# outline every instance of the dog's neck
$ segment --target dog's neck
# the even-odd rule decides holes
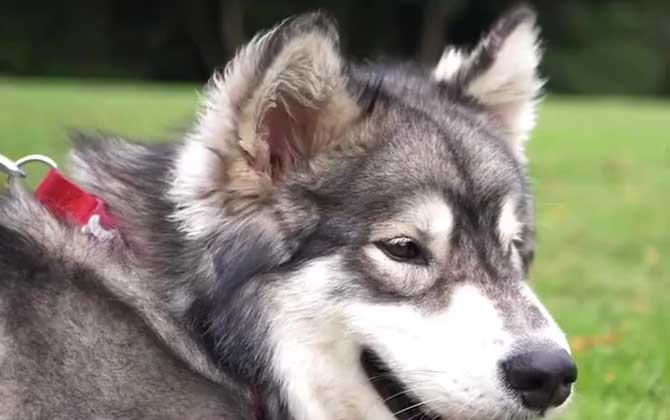
[[[336,337],[331,338],[333,343],[346,348],[324,353],[323,348],[297,338],[292,348],[278,349],[268,343],[268,314],[246,304],[253,296],[261,296],[270,282],[252,282],[232,290],[227,282],[215,281],[220,277],[213,262],[218,257],[210,251],[218,248],[231,253],[232,244],[212,243],[208,246],[190,239],[171,218],[176,206],[168,199],[168,191],[171,186],[171,170],[180,144],[140,145],[113,140],[92,142],[88,140],[77,148],[73,157],[73,176],[81,186],[106,201],[137,267],[147,280],[145,286],[154,297],[154,301],[168,311],[195,345],[209,355],[213,368],[234,379],[248,390],[253,411],[257,419],[268,420],[363,418],[392,419],[391,415],[380,401],[361,369],[359,349]],[[316,329],[328,328],[325,319],[316,323],[287,326],[284,336],[295,335],[298,330],[307,337],[321,334]],[[263,247],[251,253],[251,263],[257,269],[257,261],[262,258]],[[279,363],[283,372],[277,373],[273,363]],[[333,331],[340,330],[337,325],[331,325]],[[282,385],[276,379],[277,375],[282,377]]]
[[[254,354],[244,347],[245,340],[231,334],[241,329],[234,324],[241,322],[240,315],[255,317],[243,308],[236,308],[234,299],[229,310],[223,311],[222,303],[205,294],[213,273],[204,273],[208,268],[203,260],[210,256],[202,255],[199,248],[193,247],[170,217],[176,209],[167,198],[173,164],[180,144],[140,145],[114,139],[97,139],[82,137],[75,139],[75,148],[72,154],[71,176],[82,188],[103,199],[118,222],[117,228],[135,265],[134,269],[146,279],[142,285],[154,304],[161,306],[160,310],[168,312],[187,338],[194,342],[193,348],[213,362],[206,366],[190,366],[213,380],[222,375],[233,377],[247,392],[251,409],[257,420],[290,420],[294,418],[289,412],[279,390],[269,379],[269,374],[262,369],[264,357],[261,350]],[[216,313],[220,318],[219,329],[213,328],[210,317]],[[220,354],[222,347],[235,356],[234,363],[226,361],[226,354]],[[191,365],[194,357],[181,357],[185,363]],[[152,329],[160,330],[162,325],[150,325]],[[166,340],[167,346],[171,345],[171,340]]]

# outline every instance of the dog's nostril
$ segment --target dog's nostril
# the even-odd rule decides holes
[[[570,396],[571,386],[577,379],[577,368],[568,353],[562,349],[539,349],[521,352],[513,355],[506,360],[501,365],[505,381],[509,387],[519,395],[523,403],[527,408],[541,410],[561,405]]]
[[[563,382],[564,385],[570,385],[577,381],[577,371],[576,364],[575,366],[573,362],[572,364],[572,374],[570,374],[564,377]]]

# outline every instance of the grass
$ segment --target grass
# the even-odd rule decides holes
[[[537,195],[539,242],[538,256],[532,275],[544,301],[571,337],[580,370],[580,378],[575,405],[566,419],[666,420],[670,417],[670,103],[628,99],[557,98],[543,105],[539,127],[529,148],[531,172]]]
[[[563,419],[670,420],[670,102],[623,98],[557,97],[546,101],[542,106],[539,126],[529,147],[530,169],[537,195],[539,238],[538,256],[532,272],[533,282],[546,304],[570,337],[580,370],[580,377],[574,404]],[[158,137],[188,126],[197,100],[196,86],[0,79],[0,153],[15,158],[30,153],[45,153],[63,162],[67,144],[67,129],[73,127],[110,131],[136,137]]]

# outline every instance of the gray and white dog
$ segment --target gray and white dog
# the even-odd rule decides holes
[[[520,7],[503,16],[470,53],[449,47],[433,70],[411,65],[354,65],[341,57],[335,25],[322,12],[295,17],[254,38],[207,86],[195,126],[178,142],[149,145],[112,138],[76,138],[72,176],[86,189],[104,199],[119,225],[113,240],[100,241],[57,219],[14,182],[0,200],[0,419],[244,419],[345,420],[437,419],[525,420],[548,416],[566,405],[577,373],[565,337],[525,281],[534,250],[533,204],[526,174],[524,143],[532,129],[542,80],[538,77],[539,41],[533,11]]]

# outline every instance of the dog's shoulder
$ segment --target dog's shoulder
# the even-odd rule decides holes
[[[11,180],[9,185],[0,195],[0,270],[4,273],[0,280],[0,287],[8,287],[17,282],[19,278],[32,278],[36,274],[49,271],[49,267],[58,261],[50,257],[49,250],[57,249],[64,250],[63,245],[67,244],[70,238],[68,230],[46,211],[31,194],[26,191],[17,181]]]
[[[192,354],[197,354],[196,345],[188,343],[188,338],[172,327],[157,328],[156,324],[168,324],[158,309],[142,310],[147,301],[132,275],[132,271],[113,247],[98,242],[72,227],[57,220],[28,192],[12,184],[0,197],[0,396],[0,411],[10,418],[228,418],[247,418],[241,407],[245,396],[235,386],[213,373],[208,377],[197,371],[197,356],[191,365],[183,360],[190,358],[167,344],[164,335],[173,334],[174,341],[187,342],[180,347],[191,347]]]

